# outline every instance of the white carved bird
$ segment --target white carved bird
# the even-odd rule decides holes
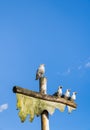
[[[65,93],[65,97],[68,98],[70,97],[70,89],[67,89]]]
[[[74,100],[72,101],[76,100],[76,96],[77,92],[73,92],[72,97],[71,95],[71,100]]]
[[[58,91],[57,92],[58,96],[62,96],[62,86],[59,86]]]

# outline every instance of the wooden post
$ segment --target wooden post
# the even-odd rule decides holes
[[[41,130],[49,130],[49,115],[48,111],[44,110],[42,114],[41,115]],[[47,81],[46,77],[43,77],[39,79],[39,89],[40,93],[44,95],[45,94],[47,93]]]

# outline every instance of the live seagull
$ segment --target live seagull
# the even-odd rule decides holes
[[[43,76],[45,72],[45,64],[41,64],[37,70],[36,75],[36,80],[40,79],[42,76],[43,78]]]

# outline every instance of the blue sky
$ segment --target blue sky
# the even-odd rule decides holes
[[[89,92],[90,90],[90,37],[89,39],[90,31],[90,1],[84,0],[61,0],[63,1],[55,0],[44,0],[46,1],[36,0],[18,0],[14,1],[8,0],[0,0],[0,130],[35,130],[37,127],[37,130],[41,129],[40,118],[37,116],[31,124],[28,119],[22,124],[18,116],[18,112],[16,109],[16,97],[14,93],[12,93],[12,89],[14,85],[16,85],[35,91],[39,91],[39,86],[38,81],[35,81],[35,75],[37,67],[43,62],[46,66],[46,76],[48,79],[47,93],[52,94],[56,91],[59,85],[63,85],[63,92],[65,92],[67,88],[71,88],[71,93],[74,91],[78,91],[76,103],[78,104],[77,110],[68,115],[67,109],[62,114],[60,111],[56,110],[54,114],[49,116],[50,122],[50,130],[90,130],[90,100],[89,102],[90,96]]]

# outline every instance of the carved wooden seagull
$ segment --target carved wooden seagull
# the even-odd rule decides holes
[[[76,96],[77,92],[73,92],[72,97],[71,95],[71,100],[74,100],[72,101],[76,100]]]
[[[70,96],[70,89],[67,89],[65,95],[66,98],[69,98]]]
[[[62,86],[59,86],[57,93],[58,96],[62,96]]]

